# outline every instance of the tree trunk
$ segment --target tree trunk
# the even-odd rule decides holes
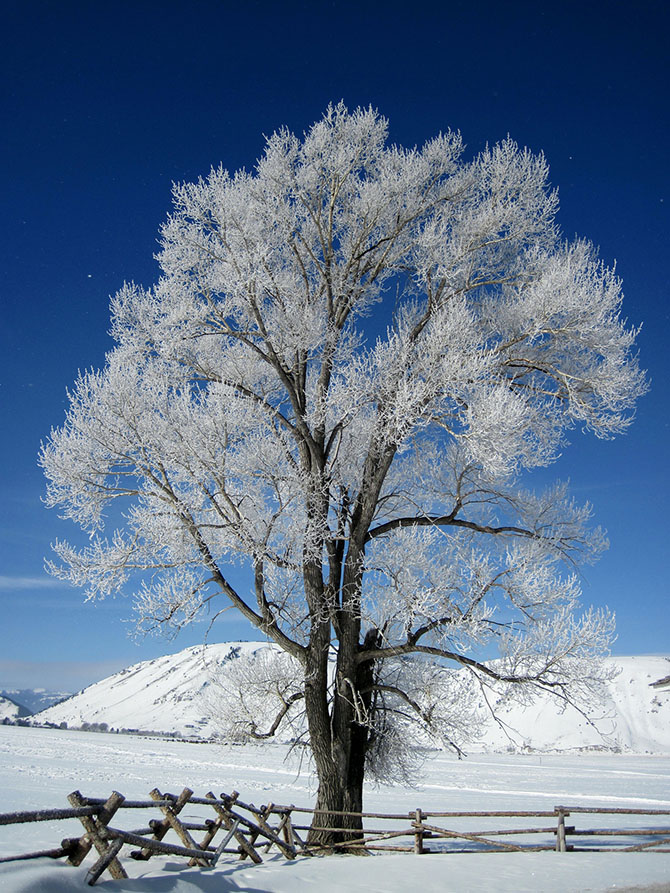
[[[363,789],[367,728],[352,727],[348,741],[333,741],[335,751],[348,751],[348,771],[344,776],[340,770],[338,760],[332,759],[317,765],[318,789],[314,815],[308,838],[309,843],[329,847],[337,844],[337,851],[346,851],[346,846],[340,845],[361,836],[362,824]]]
[[[338,684],[331,709],[338,720],[330,723],[329,730],[330,746],[328,754],[315,741],[315,735],[322,742],[321,730],[313,727],[308,705],[308,719],[318,778],[318,789],[314,817],[308,837],[308,843],[331,847],[336,844],[339,852],[346,851],[346,842],[360,837],[362,829],[363,790],[366,756],[370,740],[370,712],[372,701],[371,687],[374,673],[373,661],[357,664],[347,678],[354,681],[355,692],[347,691],[342,682]],[[367,633],[363,649],[377,647],[380,634],[375,630]],[[345,715],[349,720],[343,722]]]

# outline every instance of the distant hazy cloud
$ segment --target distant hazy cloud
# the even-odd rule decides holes
[[[0,660],[0,689],[43,688],[49,690],[68,692],[75,692],[87,686],[119,671],[134,661],[121,659],[116,660],[96,661],[54,661]]]
[[[60,581],[46,576],[37,576],[33,577],[27,576],[14,576],[0,575],[0,590],[20,590],[62,587],[64,584]]]

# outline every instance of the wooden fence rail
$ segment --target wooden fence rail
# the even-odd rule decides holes
[[[310,830],[341,830],[348,837],[328,848],[412,853],[580,851],[619,852],[670,852],[670,810],[559,806],[549,810],[425,811],[417,808],[406,813],[352,813],[270,803],[259,807],[241,800],[237,792],[197,796],[187,787],[178,796],[152,789],[147,800],[127,800],[117,791],[106,799],[84,797],[78,790],[68,796],[70,809],[48,809],[0,814],[0,825],[79,819],[85,832],[80,837],[63,839],[60,847],[0,858],[0,862],[45,858],[66,858],[71,865],[80,865],[93,848],[99,856],[86,876],[92,886],[105,871],[117,879],[128,877],[119,857],[124,846],[136,847],[128,854],[135,859],[146,860],[159,854],[185,857],[189,865],[211,870],[224,855],[262,863],[261,851],[274,849],[286,859],[293,860],[298,854],[311,855],[320,849],[301,836]],[[664,826],[616,828],[577,828],[564,820],[572,815],[669,817]],[[153,810],[155,814],[143,827],[125,830],[116,817],[128,810]],[[351,828],[332,829],[313,823],[324,816],[359,817],[364,828],[352,834]],[[516,827],[502,827],[500,821],[483,830],[473,820],[551,820],[554,824],[546,821],[515,823]],[[299,816],[311,816],[313,824],[300,824]],[[165,840],[169,834],[178,841]],[[193,834],[205,835],[197,841]]]

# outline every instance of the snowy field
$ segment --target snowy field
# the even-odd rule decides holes
[[[557,853],[532,854],[387,855],[364,858],[352,856],[303,858],[291,863],[270,854],[261,866],[222,860],[214,871],[180,870],[186,862],[165,856],[142,864],[126,858],[122,861],[131,878],[115,882],[105,873],[96,890],[160,893],[247,891],[251,893],[293,893],[342,890],[392,893],[414,889],[429,891],[540,891],[545,893],[639,889],[670,891],[670,853]],[[77,788],[86,796],[107,797],[115,788],[128,797],[144,799],[153,786],[174,793],[189,785],[197,794],[237,790],[246,802],[313,805],[314,785],[309,773],[287,758],[285,746],[225,746],[123,736],[0,726],[0,812],[67,806],[66,795]],[[557,805],[653,808],[670,808],[670,756],[616,755],[609,754],[535,755],[476,754],[461,762],[449,754],[435,753],[426,761],[417,788],[389,787],[367,791],[366,810],[403,813],[410,810],[551,809]],[[52,893],[88,889],[84,878],[94,859],[91,855],[78,870],[53,860],[0,864],[0,892],[7,893]],[[0,827],[0,856],[58,846],[62,838],[81,835],[80,823],[73,821]],[[576,816],[568,820],[580,827],[606,827],[608,817]],[[638,826],[659,823],[654,819],[640,817]],[[625,817],[626,825],[632,827],[636,817]]]

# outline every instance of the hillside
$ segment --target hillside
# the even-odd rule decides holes
[[[618,675],[607,687],[607,697],[601,708],[589,714],[588,719],[571,707],[563,712],[551,699],[540,699],[530,706],[523,708],[517,705],[501,710],[500,718],[514,730],[513,738],[517,746],[534,751],[568,751],[587,748],[603,748],[638,753],[670,753],[670,691],[652,687],[653,683],[666,674],[670,663],[665,657],[635,656],[608,659],[619,671]],[[500,725],[490,722],[487,727],[483,743],[485,750],[496,751],[511,744]]]
[[[240,654],[249,654],[268,647],[263,643],[223,643],[205,646],[192,646],[175,654],[138,663],[92,685],[65,701],[39,713],[35,718],[38,722],[67,723],[68,727],[81,727],[84,723],[95,724],[106,723],[109,728],[154,731],[168,734],[176,732],[187,737],[208,738],[217,733],[216,723],[208,716],[210,712],[205,694],[219,668]]]
[[[43,689],[45,688],[37,688],[33,689],[8,689],[0,690],[0,696],[17,704],[22,708],[21,716],[25,716],[37,713],[71,696],[73,692],[59,692]]]
[[[216,680],[242,656],[255,654],[270,647],[263,643],[236,642],[188,648],[175,654],[136,664],[91,686],[69,699],[38,714],[35,718],[38,722],[65,723],[71,728],[104,723],[108,728],[174,733],[193,738],[209,738],[221,732],[216,715]],[[569,708],[564,711],[550,699],[541,699],[529,707],[512,706],[500,707],[501,724],[487,718],[482,737],[470,750],[494,752],[509,749],[544,751],[568,751],[599,748],[639,753],[670,753],[670,688],[652,686],[668,674],[670,658],[639,656],[610,658],[620,673],[609,686],[606,701],[592,718],[597,724],[597,728],[576,710]]]
[[[19,718],[27,716],[30,712],[26,708],[7,697],[0,695],[0,722],[6,719],[9,720],[14,721]]]

